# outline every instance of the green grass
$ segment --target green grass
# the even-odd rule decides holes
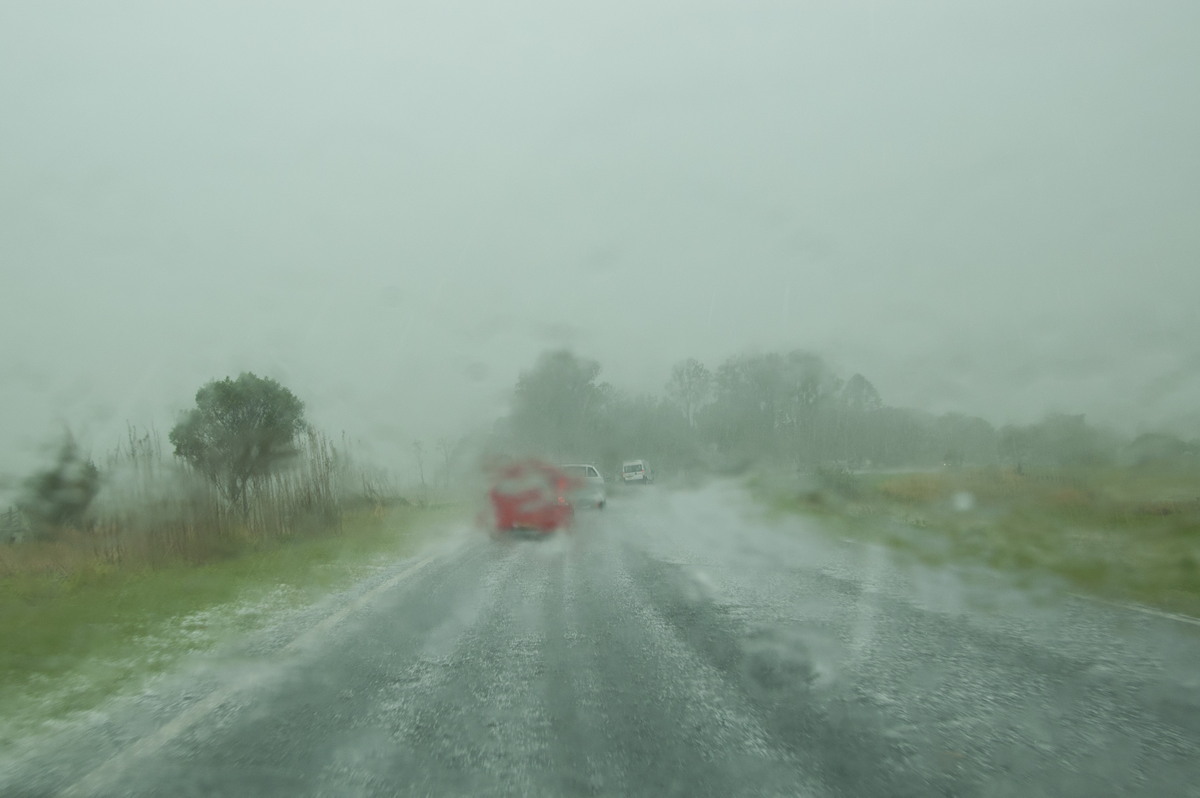
[[[1200,617],[1200,475],[1191,470],[1160,470],[1108,468],[1019,474],[1000,469],[901,474],[852,474],[837,472],[820,475],[802,486],[759,482],[752,487],[776,512],[799,512],[822,517],[822,526],[843,537],[887,544],[898,552],[930,565],[986,565],[1031,580],[1051,576],[1066,588],[1113,600],[1134,602]]]
[[[304,605],[361,577],[370,564],[411,553],[441,525],[460,514],[458,510],[402,507],[385,514],[365,512],[347,515],[339,533],[266,544],[219,561],[196,565],[182,563],[154,569],[120,570],[94,562],[66,573],[43,570],[5,575],[0,584],[0,746],[46,721],[89,708],[123,688],[167,668],[190,652],[209,649],[230,635],[259,628],[276,612]]]

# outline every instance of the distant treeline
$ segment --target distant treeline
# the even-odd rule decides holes
[[[601,364],[561,350],[546,353],[517,380],[512,413],[497,423],[492,442],[501,449],[536,452],[559,458],[593,460],[612,470],[624,459],[645,456],[664,468],[686,471],[738,471],[754,463],[802,470],[833,466],[852,468],[912,468],[1008,465],[1017,468],[1200,462],[1200,443],[1162,432],[1131,438],[1087,422],[1083,415],[1053,414],[1034,424],[996,427],[983,418],[957,413],[938,414],[887,405],[868,378],[858,373],[843,379],[820,356],[804,351],[732,356],[713,369],[692,358],[677,363],[665,379],[662,394],[629,395],[600,380]]]

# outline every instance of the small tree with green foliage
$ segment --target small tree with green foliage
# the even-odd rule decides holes
[[[196,407],[185,414],[168,434],[176,454],[213,483],[227,501],[247,510],[247,486],[256,478],[267,475],[281,463],[297,454],[296,438],[305,428],[303,403],[289,390],[274,380],[243,372],[236,380],[228,379],[206,383],[196,394]]]
[[[83,523],[84,515],[100,488],[100,473],[95,464],[81,453],[74,439],[68,434],[58,452],[56,461],[50,468],[36,473],[24,481],[18,507],[32,523],[37,536],[44,536],[66,527],[77,526]]]

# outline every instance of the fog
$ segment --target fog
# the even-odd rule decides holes
[[[413,441],[459,436],[506,414],[516,378],[546,349],[565,347],[602,363],[604,379],[625,390],[661,392],[672,364],[691,356],[711,366],[740,351],[800,348],[818,352],[846,374],[865,373],[889,404],[1024,423],[1056,410],[1124,428],[1200,435],[1200,225],[1200,106],[1196,102],[1200,11],[1194,3],[643,3],[516,3],[9,3],[0,8],[0,332],[2,470],[18,475],[65,426],[100,453],[130,424],[167,428],[204,382],[248,370],[280,380],[305,401],[309,419],[335,436],[344,431],[378,459],[407,469]]]

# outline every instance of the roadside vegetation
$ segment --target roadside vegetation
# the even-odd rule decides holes
[[[415,552],[442,523],[460,515],[456,507],[424,508],[401,505],[379,510],[358,509],[345,514],[337,533],[265,542],[232,555],[201,563],[179,561],[134,569],[78,566],[69,572],[23,569],[9,549],[2,549],[4,576],[0,581],[0,635],[5,640],[0,655],[0,747],[7,746],[40,725],[91,708],[105,698],[168,668],[186,655],[211,649],[230,636],[260,629],[288,610],[304,607],[370,573],[373,568]]]
[[[1053,578],[1064,588],[1115,601],[1131,602],[1200,617],[1200,468],[1160,465],[1136,467],[1106,466],[1038,469],[995,467],[902,473],[855,473],[831,467],[786,483],[778,478],[760,477],[752,483],[775,509],[821,516],[822,526],[847,538],[888,545],[900,554],[934,565],[987,565],[1033,583]]]
[[[157,433],[130,431],[126,441],[97,464],[68,436],[48,466],[25,479],[17,504],[0,518],[0,640],[0,747],[41,723],[93,706],[105,697],[167,667],[189,652],[210,648],[227,635],[257,628],[284,610],[305,605],[363,575],[374,564],[411,553],[437,523],[460,514],[458,507],[410,503],[382,479],[356,466],[348,454],[303,420],[303,404],[280,384],[250,375],[206,384],[197,394],[197,406],[171,430],[169,453]]]

